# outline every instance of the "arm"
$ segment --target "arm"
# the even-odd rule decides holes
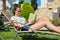
[[[18,24],[14,19],[13,24],[14,26],[20,28],[21,28],[25,25],[19,24]]]
[[[26,24],[34,24],[35,22],[36,21],[31,21]]]

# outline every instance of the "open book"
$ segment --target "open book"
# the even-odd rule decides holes
[[[35,20],[36,16],[36,14],[30,13],[28,20],[28,22],[33,21]]]

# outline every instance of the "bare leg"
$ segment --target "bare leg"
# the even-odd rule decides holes
[[[46,20],[48,20],[44,17],[42,18],[40,18],[42,19],[38,21],[33,25],[30,27],[33,28],[35,30],[37,30],[45,26],[46,24]]]
[[[42,19],[38,21],[33,25],[30,27],[34,30],[38,30],[46,25],[46,20],[45,22],[46,18],[44,17],[42,18],[40,18]],[[28,30],[31,31],[31,29]]]
[[[54,25],[50,22],[48,18],[44,18],[46,19],[46,27],[51,30],[56,31],[54,32],[60,33],[60,29],[59,29]]]
[[[51,30],[56,31],[58,33],[60,33],[60,29],[59,29],[50,22],[48,18],[45,17],[42,19],[46,21],[43,21],[39,20],[38,22],[31,26],[31,27],[33,30],[37,30],[45,26],[45,24],[47,28]]]

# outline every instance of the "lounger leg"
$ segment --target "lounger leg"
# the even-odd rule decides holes
[[[18,37],[20,37],[17,32],[16,35],[13,40],[14,40]]]
[[[15,40],[17,36],[17,33],[16,35],[13,40]]]

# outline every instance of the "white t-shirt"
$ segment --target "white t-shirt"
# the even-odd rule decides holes
[[[21,17],[12,16],[11,19],[11,21],[16,20],[18,24],[19,23],[26,24],[26,21],[24,17],[20,16]]]

